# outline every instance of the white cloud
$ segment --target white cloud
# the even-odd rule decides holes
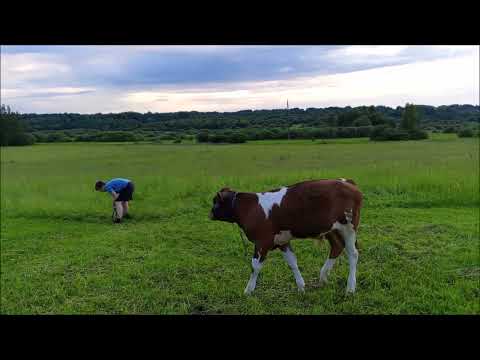
[[[154,91],[131,92],[121,99],[133,108],[142,108],[151,111],[207,110],[226,111],[254,108],[276,108],[283,107],[287,97],[293,107],[364,105],[372,104],[377,105],[402,106],[407,102],[435,105],[461,103],[478,104],[479,94],[479,61],[478,56],[468,56],[371,69],[349,73],[279,81],[250,82],[237,85],[223,92],[214,86],[212,90],[196,91],[173,89]],[[168,99],[168,103],[159,103],[155,100],[160,97]]]
[[[363,46],[355,45],[344,47],[336,48],[327,53],[327,58],[340,64],[361,65],[389,65],[405,63],[412,63],[416,61],[423,61],[451,57],[456,57],[468,55],[473,55],[478,49],[474,46],[422,46],[418,45],[414,46],[385,45],[379,46]]]
[[[396,56],[400,53],[409,48],[409,46],[396,46],[392,45],[380,46],[360,46],[356,45],[354,46],[350,46],[333,51],[331,55],[334,56],[381,56],[390,56],[388,57]]]
[[[37,97],[42,96],[47,97],[76,95],[95,91],[95,88],[87,87],[54,87],[50,88],[21,89],[2,88],[1,91],[2,97],[8,98],[29,97]]]
[[[2,54],[1,59],[1,87],[12,87],[19,86],[23,83],[27,83],[31,81],[40,80],[47,80],[52,77],[68,77],[72,72],[71,67],[67,64],[57,55],[33,53],[21,53],[17,54]]]

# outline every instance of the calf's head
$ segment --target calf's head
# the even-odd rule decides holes
[[[236,196],[236,192],[228,188],[222,188],[216,195],[213,199],[213,205],[210,214],[210,219],[215,220],[230,222],[234,223],[234,204]]]

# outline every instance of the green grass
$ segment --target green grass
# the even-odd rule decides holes
[[[321,141],[260,141],[240,145],[146,144],[54,144],[1,149],[1,314],[137,313],[142,314],[480,314],[479,169],[479,143],[477,139],[435,134],[430,141],[369,143],[365,138]],[[250,273],[250,255],[245,257],[237,229],[230,224],[210,221],[208,215],[215,192],[225,185],[244,191],[261,191],[307,179],[345,177],[355,179],[364,193],[365,201],[359,234],[361,249],[357,275],[357,293],[350,297],[344,296],[349,265],[343,254],[332,271],[329,285],[319,288],[318,275],[328,253],[327,243],[317,248],[310,240],[294,240],[293,245],[307,286],[305,295],[298,295],[292,273],[278,251],[269,254],[253,296],[244,296],[243,291]],[[107,195],[92,191],[95,180],[119,176],[132,178],[137,186],[131,208],[134,219],[115,225],[111,223],[111,202]]]

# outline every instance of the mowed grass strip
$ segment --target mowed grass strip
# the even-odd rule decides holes
[[[368,143],[364,139],[321,142],[302,141],[249,143],[241,145],[68,144],[35,145],[30,148],[1,148],[1,312],[7,314],[63,314],[78,313],[121,314],[125,313],[158,314],[480,314],[479,169],[478,140],[440,136],[428,141],[384,143]],[[349,265],[343,255],[333,269],[328,286],[320,287],[318,281],[319,270],[328,255],[328,245],[314,246],[310,240],[295,240],[293,244],[307,287],[305,296],[297,293],[293,275],[279,252],[270,253],[253,297],[245,297],[242,292],[250,274],[250,254],[244,255],[237,229],[230,224],[207,220],[212,198],[223,185],[246,191],[261,191],[307,179],[349,176],[358,182],[366,197],[358,239],[361,245],[356,294],[352,297],[344,296]],[[132,178],[138,187],[132,205],[133,219],[114,226],[110,221],[111,203],[107,195],[93,192],[94,180],[120,176]]]

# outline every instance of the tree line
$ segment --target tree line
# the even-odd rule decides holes
[[[144,141],[161,142],[168,139],[177,142],[196,139],[197,142],[220,143],[241,143],[251,140],[286,139],[319,139],[369,137],[371,140],[380,141],[426,139],[429,132],[454,132],[462,136],[477,136],[478,130],[480,107],[470,105],[456,105],[435,107],[420,105],[406,104],[405,107],[390,108],[383,106],[368,106],[338,108],[334,107],[320,109],[310,108],[305,110],[296,108],[289,110],[249,110],[227,113],[207,112],[147,113],[130,112],[115,114],[19,114],[11,111],[8,106],[2,105],[2,119],[1,123],[2,145],[13,145],[30,144],[34,142],[101,142]]]
[[[248,110],[233,112],[199,112],[195,111],[170,113],[150,113],[126,112],[114,114],[84,114],[68,113],[46,114],[20,114],[21,118],[35,131],[50,130],[91,129],[106,131],[113,131],[118,130],[125,131],[138,130],[161,131],[210,130],[278,127],[283,128],[299,125],[306,127],[347,127],[374,126],[391,123],[400,123],[405,107],[392,108],[384,106],[361,106],[359,107],[343,107],[312,108],[304,109],[294,108],[287,111],[283,109],[265,110]],[[416,109],[424,124],[448,122],[480,122],[480,107],[471,105],[454,105],[437,107],[422,105],[416,105]]]

